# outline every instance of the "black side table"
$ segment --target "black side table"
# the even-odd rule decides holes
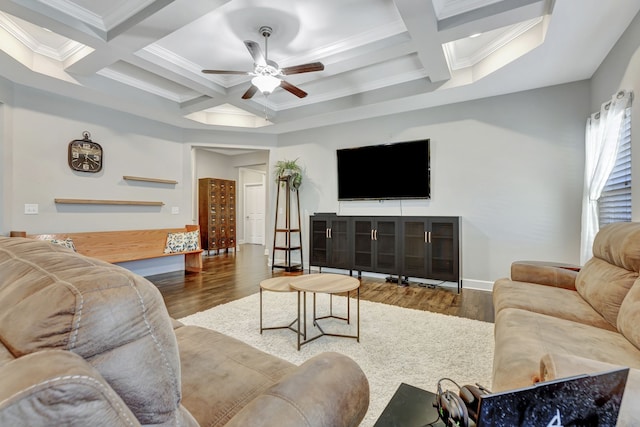
[[[407,384],[402,382],[373,427],[421,427],[426,426],[445,427],[445,424],[439,419],[437,409],[433,405],[437,399],[435,394]]]

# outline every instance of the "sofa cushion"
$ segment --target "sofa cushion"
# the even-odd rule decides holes
[[[492,391],[500,391],[527,386],[540,379],[540,360],[545,354],[552,353],[567,354],[640,369],[640,350],[619,333],[534,312],[513,308],[506,308],[497,313],[495,321],[495,346]]]
[[[265,353],[238,340],[213,330],[194,326],[180,326],[175,329],[179,347],[182,366],[183,403],[200,425],[212,427],[225,425],[230,419],[246,405],[276,383],[287,374],[295,370],[296,366],[282,359]],[[225,380],[233,377],[233,381]]]
[[[507,279],[499,279],[493,285],[493,301],[495,314],[506,308],[518,308],[590,325],[604,329],[615,330],[615,328],[587,303],[577,291],[536,284],[514,281]]]
[[[79,356],[69,351],[55,350],[45,350],[21,357],[0,368],[0,376],[2,383],[0,390],[0,425],[16,427],[49,426],[91,426],[132,427],[140,425],[135,416],[95,369]]]
[[[613,326],[617,328],[617,319],[620,306],[627,293],[635,281],[638,277],[637,273],[611,264],[599,258],[594,257],[585,264],[576,278],[576,288],[578,293],[599,313]]]
[[[611,264],[637,273],[640,272],[640,222],[619,222],[606,225],[601,228],[594,239],[593,248],[593,253],[594,257],[604,260]]]
[[[596,235],[593,245],[593,258],[588,261],[578,274],[576,281],[576,289],[603,317],[613,325],[617,326],[618,312],[621,304],[627,293],[637,278],[640,270],[640,223],[634,222],[623,222],[605,225]]]
[[[0,339],[15,358],[47,349],[62,349],[78,354],[93,366],[129,407],[142,424],[167,425],[194,423],[181,405],[180,368],[177,345],[171,322],[158,289],[145,279],[117,266],[80,255],[62,247],[38,240],[0,237]]]
[[[619,331],[632,343],[638,348],[640,349],[640,278],[634,284],[621,304],[617,322]]]

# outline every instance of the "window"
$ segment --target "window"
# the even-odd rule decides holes
[[[631,221],[631,111],[630,107],[625,110],[625,116],[623,120],[619,137],[619,147],[615,167],[610,175],[598,201],[599,211],[599,223],[600,227],[613,222]]]

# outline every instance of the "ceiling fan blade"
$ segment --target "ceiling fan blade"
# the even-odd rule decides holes
[[[303,98],[307,96],[307,93],[301,89],[294,85],[284,80],[281,80],[281,87],[286,90],[300,98]]]
[[[243,71],[223,70],[212,70],[206,69],[201,71],[203,72],[201,73],[210,74],[234,74],[249,75],[250,73],[251,72]]]
[[[267,66],[267,62],[265,57],[258,43],[249,40],[245,40],[244,42],[256,65],[263,66]]]
[[[282,74],[287,75],[303,73],[311,72],[320,71],[324,70],[324,65],[320,62],[311,63],[294,66],[282,68],[281,70]]]
[[[242,99],[249,99],[253,97],[254,95],[258,90],[258,88],[254,85],[252,84],[247,91],[243,94]]]

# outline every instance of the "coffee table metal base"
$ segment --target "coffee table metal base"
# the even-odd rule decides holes
[[[350,298],[350,293],[348,290],[346,299],[347,305],[347,317],[341,317],[333,314],[332,300],[333,294],[329,294],[330,298],[330,314],[325,316],[317,317],[316,306],[316,292],[313,293],[313,325],[317,327],[320,332],[320,334],[306,340],[306,291],[298,291],[298,331],[301,327],[300,323],[301,315],[304,320],[304,334],[299,334],[298,335],[298,351],[304,345],[309,343],[323,336],[330,336],[356,339],[359,343],[360,331],[360,299],[359,286],[356,290],[357,317],[356,334],[354,335],[332,333],[324,330],[318,322],[320,320],[333,318],[334,319],[343,320],[350,324],[350,307],[351,303]],[[301,298],[302,300],[303,313],[301,313]],[[303,339],[301,340],[301,335]]]
[[[306,321],[304,325],[304,331],[300,332],[299,324],[297,330],[294,326],[299,321],[296,318],[287,325],[265,327],[263,324],[263,289],[265,290],[277,292],[291,292],[288,283],[289,279],[285,281],[280,278],[272,278],[261,282],[260,287],[260,335],[263,331],[267,330],[288,329],[294,332],[299,336],[302,335],[303,338],[306,338]]]
[[[299,331],[293,326],[297,323],[298,319],[294,319],[292,322],[287,325],[279,326],[271,326],[267,327],[263,326],[263,321],[262,308],[263,304],[262,299],[262,291],[264,290],[260,289],[260,335],[263,331],[267,330],[288,329],[292,331],[297,333]],[[303,331],[303,337],[305,334]]]

